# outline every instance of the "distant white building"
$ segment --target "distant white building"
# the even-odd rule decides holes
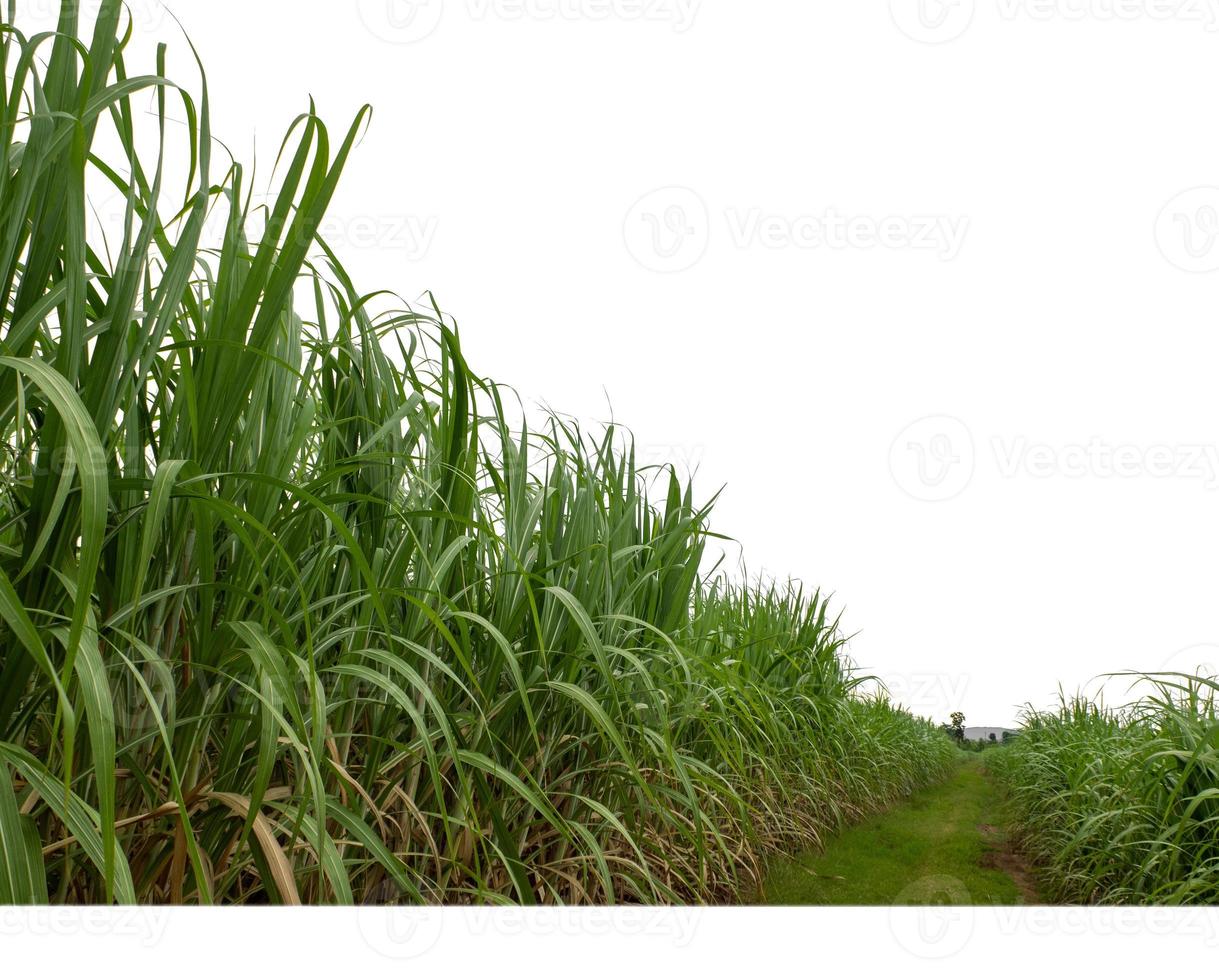
[[[1010,732],[1014,734],[1014,730],[1000,727],[984,727],[980,726],[972,727],[968,726],[964,728],[964,739],[974,741],[1002,741],[1004,734]]]

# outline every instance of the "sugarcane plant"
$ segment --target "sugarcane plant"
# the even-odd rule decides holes
[[[56,30],[26,33],[10,0],[0,38],[0,694],[0,902],[244,903],[716,901],[748,896],[770,851],[811,846],[836,827],[944,773],[954,751],[940,730],[862,689],[829,595],[780,584],[738,582],[707,561],[710,506],[672,466],[639,466],[628,434],[612,425],[593,433],[558,415],[525,413],[509,390],[471,371],[454,324],[430,300],[414,305],[359,291],[318,229],[369,111],[334,138],[310,105],[289,127],[268,193],[213,140],[206,74],[185,41],[191,84],[172,82],[164,44],[147,74],[128,73],[131,24],[118,0],[102,0],[86,25],[75,2],[62,3]],[[97,199],[118,200],[117,221],[99,221]]]

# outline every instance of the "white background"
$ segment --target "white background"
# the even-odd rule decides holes
[[[897,975],[912,980],[975,976],[1025,980],[1036,967],[1040,976],[1089,976],[1116,966],[1113,976],[1197,975],[1219,947],[1219,912],[1214,909],[1036,907],[822,908],[607,909],[251,908],[0,909],[0,934],[6,962],[35,969],[53,956],[59,975],[128,978],[170,968],[182,980],[214,980],[218,968],[242,977],[282,974],[286,966],[306,965],[305,977],[405,978],[441,976],[514,978],[728,977]]]
[[[940,719],[959,706],[970,724],[1007,725],[1025,700],[1042,706],[1105,670],[1187,668],[1218,661],[1219,477],[1215,313],[1219,292],[1219,30],[1219,0],[1062,0],[827,2],[657,0],[183,1],[172,5],[207,66],[217,135],[267,180],[284,129],[312,95],[336,142],[362,102],[376,112],[340,186],[329,231],[359,285],[417,298],[429,289],[459,322],[472,367],[590,423],[613,416],[633,429],[645,455],[693,466],[704,498],[725,484],[714,525],[741,541],[751,574],[793,575],[837,593],[854,657],[918,710]],[[174,77],[193,77],[177,28],[156,0],[134,0],[139,48],[170,39]]]

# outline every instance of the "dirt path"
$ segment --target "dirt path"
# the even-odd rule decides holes
[[[830,839],[824,854],[811,854],[771,863],[762,901],[772,904],[884,905],[899,904],[1036,904],[1039,900],[1033,872],[1003,829],[999,790],[984,772],[981,755],[968,758],[949,779]]]

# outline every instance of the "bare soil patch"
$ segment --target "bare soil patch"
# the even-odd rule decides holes
[[[1025,856],[1011,841],[1007,835],[993,825],[983,823],[978,825],[978,829],[988,846],[980,862],[982,866],[999,870],[1008,875],[1016,885],[1022,897],[1027,904],[1038,904],[1042,903],[1031,865]]]

